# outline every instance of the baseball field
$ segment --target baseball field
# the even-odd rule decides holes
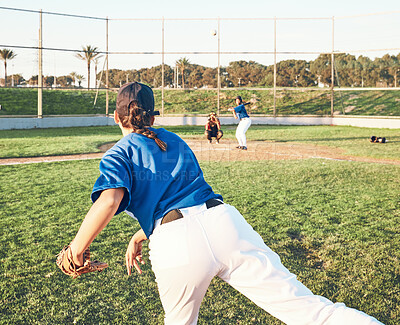
[[[269,246],[280,255],[284,265],[315,293],[366,312],[388,325],[400,324],[400,130],[323,126],[252,126],[248,131],[248,152],[235,150],[235,126],[225,126],[221,145],[209,145],[203,138],[203,127],[167,127],[185,138],[198,157],[206,178],[215,191],[223,196],[225,202],[236,206]],[[0,324],[163,324],[163,313],[146,248],[144,274],[127,277],[124,262],[125,251],[132,234],[140,228],[137,223],[124,213],[117,215],[91,245],[93,257],[108,263],[109,267],[104,272],[84,275],[73,281],[56,268],[55,257],[62,247],[71,241],[90,206],[90,193],[98,174],[99,158],[104,150],[121,137],[118,127],[92,127],[85,128],[48,129],[0,131],[0,287],[1,293]],[[218,279],[214,279],[200,309],[199,324],[283,324]],[[369,138],[374,135],[387,138],[387,143],[370,143]],[[78,160],[67,160],[71,155]]]

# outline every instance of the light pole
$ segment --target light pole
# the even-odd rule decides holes
[[[165,66],[164,68],[165,62],[165,54],[164,56],[165,50],[165,43],[164,30],[165,20],[163,15],[162,20],[162,72],[161,70],[162,78],[161,82],[162,96],[162,107],[161,109],[162,113],[162,117],[164,117],[164,109],[165,103],[164,92]]]
[[[218,59],[217,78],[217,113],[219,116],[220,112],[220,84],[221,86],[220,77],[220,19],[219,16],[217,21],[218,23],[218,31],[214,30],[212,30],[212,35],[215,36],[217,35],[217,53]]]

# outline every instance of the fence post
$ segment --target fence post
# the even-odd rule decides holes
[[[165,52],[164,45],[164,24],[165,20],[163,15],[162,20],[162,111],[162,116],[164,116],[164,50]]]
[[[276,35],[276,23],[277,21],[275,16],[274,18],[274,75],[273,94],[273,116],[276,117],[276,84],[277,74],[276,57]]]
[[[108,118],[109,114],[109,89],[108,91],[109,85],[109,50],[108,43],[109,45],[108,34],[108,24],[109,20],[107,15],[106,22],[106,115]]]
[[[38,118],[42,118],[42,98],[43,80],[43,76],[42,65],[43,61],[42,54],[42,10],[40,10],[40,14],[39,33],[39,42],[38,63],[38,91]]]
[[[218,16],[218,70],[217,68],[218,73],[217,84],[218,82],[217,101],[217,114],[219,117],[220,113],[220,90],[221,86],[220,75],[220,19]]]
[[[334,113],[334,15],[332,18],[332,44],[331,63],[331,117],[333,117]]]

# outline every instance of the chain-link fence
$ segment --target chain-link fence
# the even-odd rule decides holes
[[[204,114],[214,110],[222,114],[233,104],[233,100],[239,93],[249,104],[251,114],[284,115],[400,115],[399,103],[400,51],[400,11],[343,17],[283,18],[211,18],[179,19],[162,17],[153,19],[93,17],[50,12],[0,7],[0,16],[4,26],[17,26],[0,30],[0,48],[3,61],[7,63],[0,78],[0,115],[31,115],[109,114],[115,105],[115,92],[122,83],[137,80],[148,84],[154,88],[157,108],[164,114]],[[28,28],[20,28],[22,20]]]

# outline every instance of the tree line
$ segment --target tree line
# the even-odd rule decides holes
[[[400,75],[400,52],[397,56],[387,54],[380,58],[371,59],[362,55],[357,58],[353,55],[347,54],[336,54],[334,60],[334,80],[335,86],[346,87],[399,87],[398,79]],[[331,54],[321,54],[313,61],[299,60],[285,60],[277,63],[277,70],[276,83],[278,87],[298,87],[331,86]],[[220,72],[221,87],[274,87],[274,65],[267,66],[253,61],[231,61],[227,67],[221,67]],[[164,65],[164,85],[168,87],[191,88],[217,88],[218,76],[217,68],[212,68],[190,63],[188,59],[184,58],[177,61],[175,67]],[[156,88],[162,86],[162,65],[136,70],[127,70],[113,69],[109,70],[109,87],[118,87],[127,81],[138,80]],[[104,73],[101,82],[105,83]]]
[[[397,56],[386,54],[379,58],[372,59],[361,55],[357,57],[350,54],[335,54],[334,63],[334,78],[335,86],[346,87],[398,87],[398,81],[400,69],[400,52]],[[331,84],[332,63],[330,54],[321,54],[314,60],[309,61],[303,60],[284,60],[277,63],[276,86],[281,87],[302,87],[327,86]],[[164,65],[164,86],[171,88],[216,88],[218,81],[218,69],[192,63],[188,58],[184,57],[176,61],[174,66]],[[239,60],[231,62],[226,66],[220,68],[220,79],[221,87],[274,87],[274,66],[261,64],[254,61]],[[82,48],[82,52],[74,55],[79,59],[85,61],[87,66],[87,74],[86,78],[82,75],[72,72],[68,75],[62,76],[44,76],[43,80],[46,87],[56,86],[69,88],[78,87],[83,87],[82,82],[86,79],[88,88],[90,84],[90,67],[93,62],[95,66],[96,87],[106,87],[105,73],[97,72],[100,55],[97,47],[88,45]],[[109,69],[109,88],[117,88],[126,82],[136,80],[147,84],[155,88],[162,86],[162,65],[154,66],[156,67],[129,70]],[[4,61],[5,76],[3,85],[9,86],[10,82],[7,77],[7,60],[15,59],[16,53],[8,49],[2,49],[0,53],[0,59]],[[38,76],[32,76],[29,80],[25,80],[20,74],[12,75],[13,85],[27,84],[32,85],[37,85]]]

